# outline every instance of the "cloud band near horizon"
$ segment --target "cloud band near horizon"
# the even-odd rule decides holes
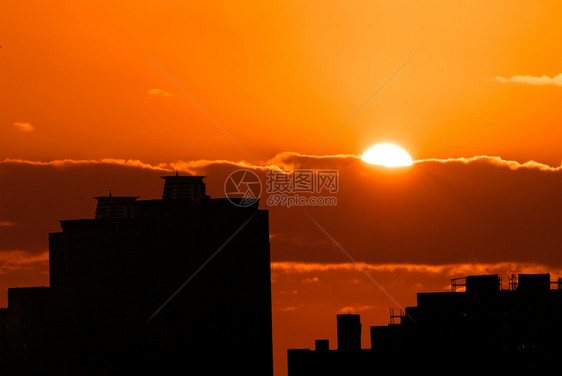
[[[290,170],[300,166],[299,159],[325,160],[332,159],[352,159],[361,160],[361,156],[350,154],[324,155],[320,156],[310,155],[293,152],[281,152],[261,164],[254,164],[243,161],[217,160],[202,160],[165,162],[153,164],[133,159],[108,158],[92,159],[59,159],[46,161],[30,160],[15,158],[7,158],[0,160],[0,164],[24,164],[29,165],[62,167],[74,165],[85,165],[89,164],[98,165],[105,164],[139,168],[165,172],[171,172],[178,170],[190,173],[215,164],[220,164],[243,168],[264,170],[271,169],[282,171]],[[543,171],[562,171],[562,166],[553,166],[532,160],[522,162],[504,159],[498,156],[478,155],[471,157],[437,158],[429,158],[414,160],[414,165],[425,163],[459,163],[466,164],[482,162],[497,166],[503,166],[513,170],[521,168],[536,169]]]

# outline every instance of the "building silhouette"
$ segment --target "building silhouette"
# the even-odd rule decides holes
[[[249,375],[272,375],[272,359],[270,259],[268,211],[258,209],[258,202],[249,207],[238,207],[226,199],[213,199],[206,195],[202,176],[177,176],[166,176],[162,200],[139,200],[135,197],[109,196],[97,197],[95,219],[61,220],[62,231],[49,234],[50,287],[12,288],[8,290],[8,308],[0,313],[0,353],[3,367],[10,374],[106,375],[111,374],[225,374],[234,371]]]
[[[337,339],[338,349],[341,351],[357,351],[361,349],[361,329],[360,316],[358,315],[346,314],[348,315],[337,315]]]
[[[499,275],[479,275],[451,280],[451,292],[417,293],[417,306],[391,311],[391,321],[387,326],[370,326],[371,349],[360,349],[356,345],[361,339],[359,315],[337,315],[337,349],[329,349],[328,340],[317,340],[315,349],[288,349],[289,376],[312,375],[360,375],[378,372],[417,372],[428,371],[434,374],[508,372],[533,374],[537,372],[562,371],[562,279],[552,282],[549,274],[521,274],[510,277],[508,289],[503,289]]]

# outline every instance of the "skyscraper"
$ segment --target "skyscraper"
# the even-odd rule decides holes
[[[205,370],[210,374],[235,370],[252,375],[272,375],[271,299],[268,211],[258,209],[258,203],[248,207],[237,207],[226,199],[212,199],[206,195],[202,176],[166,176],[162,200],[139,200],[135,197],[97,196],[98,205],[94,219],[61,220],[62,231],[49,235],[50,287],[10,289],[6,329],[7,357],[13,367],[33,372],[47,369],[68,374],[89,374],[131,372],[162,374],[172,370],[187,373],[193,370]]]

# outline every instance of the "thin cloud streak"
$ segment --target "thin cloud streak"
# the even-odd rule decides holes
[[[169,171],[174,170],[167,164],[152,165],[148,163],[145,163],[139,160],[106,158],[98,159],[79,160],[73,159],[62,159],[47,161],[38,161],[21,159],[7,158],[0,161],[0,164],[22,164],[38,166],[46,166],[63,167],[73,165],[102,164],[118,165],[131,167],[135,167],[154,170]]]
[[[544,75],[540,76],[520,75],[515,75],[509,78],[499,76],[492,78],[492,80],[503,83],[520,83],[532,85],[547,85],[562,86],[562,73],[561,73],[553,77],[551,77]]]
[[[486,162],[493,165],[509,167],[512,170],[516,170],[520,168],[537,169],[544,171],[562,171],[562,166],[555,167],[542,163],[531,160],[523,163],[511,160],[505,160],[497,156],[489,156],[481,155],[468,158],[464,157],[454,158],[443,158],[445,159],[434,158],[422,159],[414,161],[414,164],[429,162],[435,162],[444,163],[457,162],[467,164],[477,162]]]
[[[421,264],[393,263],[374,264],[370,263],[358,262],[362,269],[375,272],[388,272],[392,273],[401,272],[446,275],[465,275],[475,273],[487,274],[496,272],[498,270],[505,270],[523,273],[534,274],[547,273],[562,274],[562,270],[553,270],[552,267],[539,264],[520,263],[512,262],[490,263],[474,263],[443,264],[439,265]],[[316,272],[341,271],[353,271],[357,270],[357,265],[351,262],[335,263],[318,263],[281,261],[281,262],[271,262],[271,270],[275,272],[281,272],[295,274],[302,274]]]

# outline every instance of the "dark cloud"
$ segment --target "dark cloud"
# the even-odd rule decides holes
[[[296,168],[301,167],[299,160],[316,168],[335,167],[340,171],[340,189],[337,195],[339,204],[334,207],[307,208],[308,213],[347,251],[357,260],[375,264],[396,263],[442,264],[457,263],[489,263],[506,262],[535,263],[560,266],[559,252],[562,238],[559,228],[562,221],[562,171],[544,168],[537,164],[521,165],[486,157],[469,160],[422,161],[409,168],[393,170],[366,165],[354,158],[315,159],[300,157],[292,160]],[[305,234],[301,239],[308,239],[312,233],[319,240],[328,238],[296,208],[295,210],[278,210],[278,218],[273,217],[274,230],[289,233],[287,237],[279,235],[281,249],[275,249],[274,258],[282,260],[333,262],[349,261],[336,246],[310,242],[306,248],[291,246],[291,240]]]
[[[214,197],[224,197],[224,182],[230,173],[240,168],[251,168],[262,180],[264,190],[260,206],[270,210],[272,257],[274,261],[290,261],[328,263],[349,262],[349,258],[332,243],[334,239],[356,260],[372,264],[399,263],[437,265],[443,264],[516,262],[560,266],[562,262],[559,256],[562,233],[559,229],[562,221],[562,170],[538,164],[520,164],[489,157],[481,157],[470,159],[419,161],[409,168],[389,169],[368,165],[353,156],[312,157],[291,153],[283,153],[259,166],[223,161],[180,162],[153,166],[136,161],[107,160],[101,161],[64,161],[45,163],[34,163],[23,161],[5,161],[0,164],[0,221],[14,225],[0,227],[0,250],[7,251],[17,249],[43,253],[47,247],[47,232],[58,230],[58,219],[92,218],[96,203],[91,197],[107,193],[111,188],[115,194],[155,198],[161,195],[162,181],[158,177],[178,168],[182,171],[205,175],[209,194]],[[337,197],[337,206],[287,207],[267,206],[267,168],[279,170],[298,169],[330,169],[339,171],[339,189],[337,193],[324,192],[317,195]],[[333,238],[331,239],[309,219],[310,215]]]

